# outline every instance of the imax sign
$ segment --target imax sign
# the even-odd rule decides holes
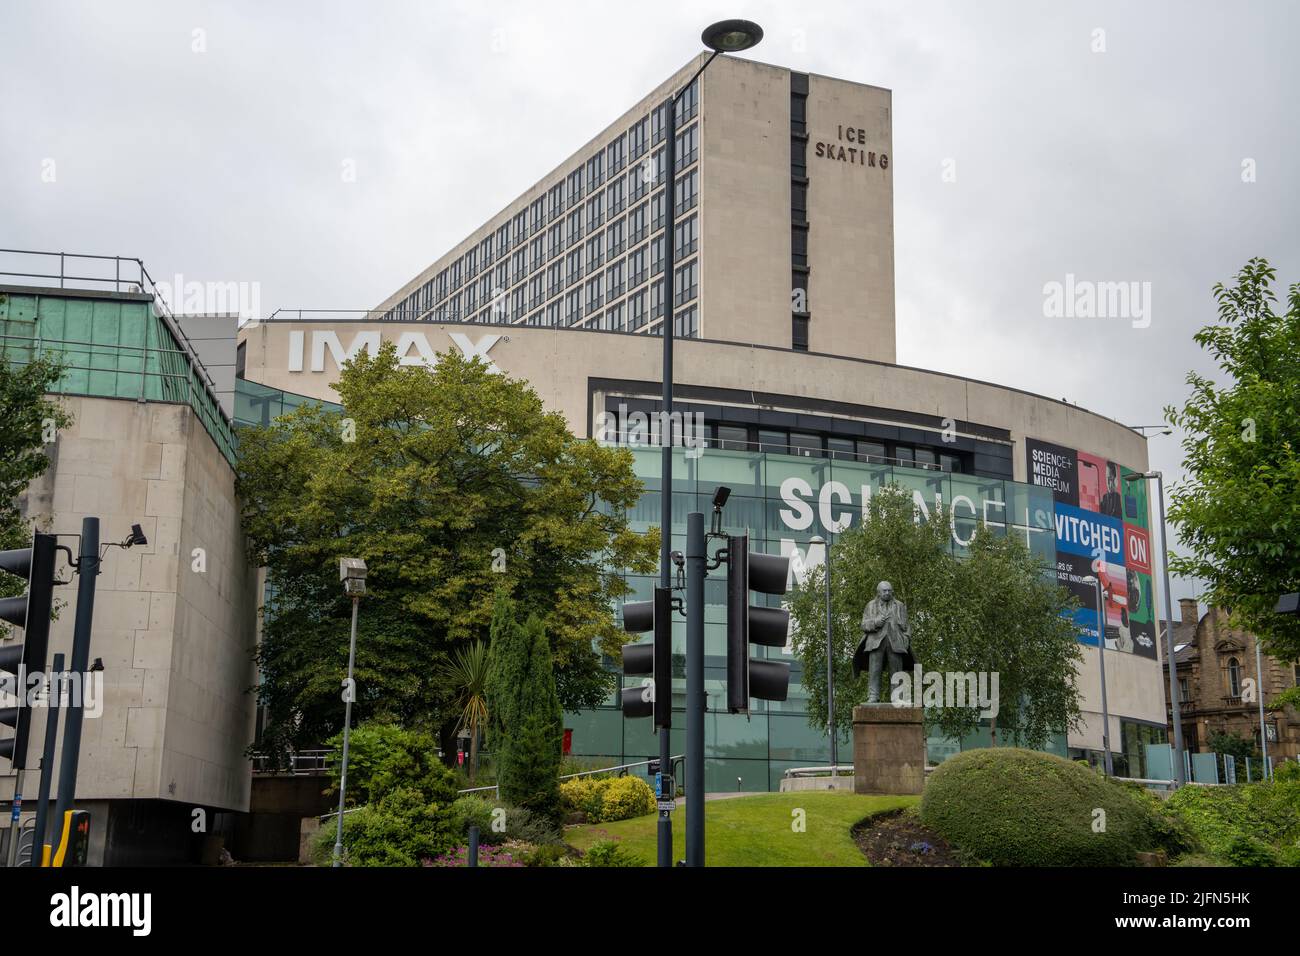
[[[362,331],[354,334],[346,348],[336,331],[330,330],[316,330],[311,333],[309,366],[305,368],[303,363],[308,356],[306,333],[302,331],[289,331],[288,372],[325,373],[325,355],[327,350],[338,368],[364,351],[373,356],[378,353],[381,341],[381,331]],[[438,355],[424,332],[404,332],[396,340],[395,345],[399,362],[402,366],[421,366],[431,368],[437,364]],[[475,342],[465,333],[453,332],[447,334],[453,344],[467,359],[478,358],[483,361],[491,372],[500,374],[501,370],[489,356],[489,352],[504,336],[497,334],[484,335]]]

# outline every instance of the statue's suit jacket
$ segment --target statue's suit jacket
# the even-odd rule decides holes
[[[883,645],[889,650],[904,656],[904,669],[911,671],[915,664],[915,659],[911,650],[910,635],[906,605],[896,598],[886,607],[878,598],[873,598],[864,609],[861,628],[863,636],[855,651],[852,664],[854,678],[869,668],[868,654]]]

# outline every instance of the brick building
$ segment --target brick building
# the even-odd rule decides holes
[[[1202,616],[1194,599],[1181,599],[1180,604],[1181,621],[1174,624],[1175,655],[1184,743],[1189,753],[1210,752],[1209,738],[1218,731],[1254,740],[1258,746],[1260,731],[1258,698],[1249,693],[1252,685],[1261,688],[1265,706],[1283,691],[1300,683],[1300,665],[1264,654],[1262,679],[1256,669],[1256,635],[1231,626],[1226,611],[1212,607]],[[1279,712],[1265,711],[1268,752],[1273,759],[1296,759],[1300,754],[1300,713],[1292,706]],[[1165,666],[1166,687],[1169,672]]]

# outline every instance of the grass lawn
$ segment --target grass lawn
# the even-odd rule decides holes
[[[920,798],[908,796],[862,796],[845,792],[813,791],[796,793],[769,793],[706,802],[706,866],[868,866],[867,860],[851,838],[850,829],[860,821],[876,813],[913,805]],[[565,831],[565,841],[584,851],[599,840],[617,840],[653,865],[656,857],[656,814],[628,820],[570,828]],[[683,805],[673,812],[674,862],[684,859],[686,813]],[[806,812],[804,833],[793,829],[796,808]]]

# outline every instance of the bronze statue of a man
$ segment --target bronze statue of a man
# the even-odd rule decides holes
[[[889,677],[901,670],[910,672],[915,663],[910,640],[910,627],[905,603],[895,598],[891,582],[881,581],[877,587],[876,596],[865,607],[861,623],[862,637],[853,657],[853,673],[855,678],[866,668],[869,676],[869,693],[867,703],[880,703],[882,665],[887,663]]]

